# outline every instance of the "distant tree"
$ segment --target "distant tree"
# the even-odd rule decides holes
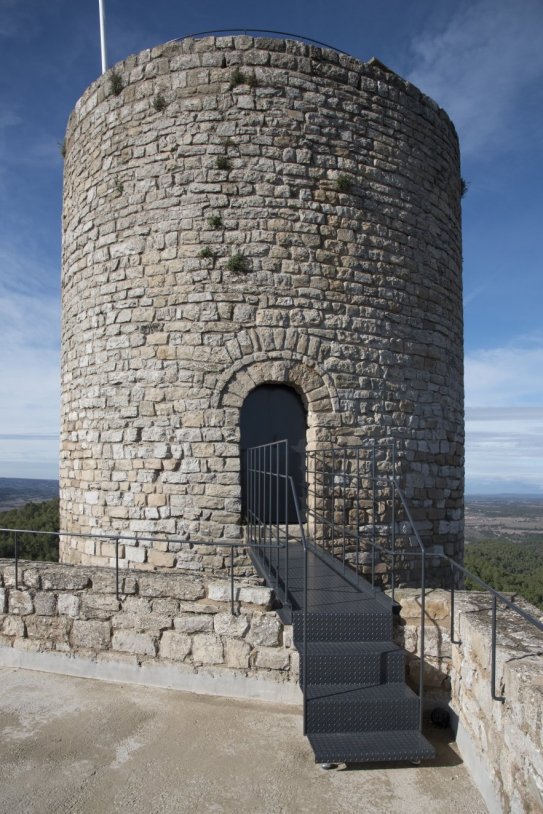
[[[498,591],[518,593],[528,601],[543,609],[543,542],[506,543],[502,541],[486,540],[466,545],[464,560],[466,567]],[[477,584],[468,581],[466,585],[469,589],[477,589]]]
[[[59,498],[51,500],[37,503],[31,502],[26,504],[21,508],[0,512],[0,528],[19,529],[31,529],[36,531],[59,532]],[[59,546],[58,541],[58,535],[38,535],[27,532],[17,534],[18,553],[20,558],[35,561],[58,561]],[[9,532],[0,532],[0,557],[10,558],[15,556],[15,545],[14,534]]]

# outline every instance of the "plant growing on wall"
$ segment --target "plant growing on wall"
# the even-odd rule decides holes
[[[59,143],[59,148],[60,154],[64,160],[65,156],[66,158],[67,150],[66,139],[63,139],[63,141]]]
[[[205,259],[214,259],[215,255],[215,254],[210,247],[206,246],[201,249],[199,254],[200,258]]]
[[[230,163],[227,156],[221,155],[216,157],[216,165],[217,169],[226,171],[230,169]]]
[[[222,219],[220,215],[211,215],[207,220],[209,226],[214,229],[218,229],[222,227],[223,226]]]
[[[245,255],[241,252],[237,252],[228,259],[227,265],[227,269],[232,272],[239,273],[247,273],[250,269],[248,261]]]
[[[467,182],[464,178],[460,178],[460,199],[464,198],[468,190],[469,186],[469,182]]]
[[[159,92],[153,99],[153,107],[156,112],[162,112],[167,107],[167,103],[165,97]]]
[[[124,87],[124,83],[121,75],[117,71],[113,70],[110,75],[110,88],[112,93],[116,96],[120,95]]]
[[[248,75],[244,74],[239,67],[236,67],[231,75],[230,82],[230,87],[233,88],[237,86],[242,84],[246,84],[250,87],[255,88],[258,84],[258,80],[254,74]]]
[[[352,188],[352,183],[351,179],[347,176],[342,174],[343,175],[339,175],[336,181],[337,190],[342,193],[349,193]]]

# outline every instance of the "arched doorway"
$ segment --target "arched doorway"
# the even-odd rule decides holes
[[[242,502],[242,518],[246,518],[246,450],[251,447],[287,439],[289,444],[288,470],[293,479],[300,505],[303,507],[307,419],[304,406],[300,397],[293,388],[280,384],[263,384],[252,390],[245,399],[240,412],[240,443]],[[296,517],[292,497],[289,502],[288,522],[296,522]],[[284,517],[284,503],[280,510],[280,517]],[[273,522],[275,518],[270,516],[269,520]]]

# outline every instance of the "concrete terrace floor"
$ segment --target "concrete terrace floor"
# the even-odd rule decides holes
[[[96,813],[123,812],[153,814],[213,813],[296,814],[323,812],[330,814],[409,814],[417,812],[448,814],[483,814],[488,811],[447,734],[433,728],[428,733],[438,750],[437,759],[417,767],[406,764],[381,764],[324,771],[315,765],[309,744],[302,735],[302,716],[297,708],[97,681],[18,669],[0,668],[0,810],[3,814]]]

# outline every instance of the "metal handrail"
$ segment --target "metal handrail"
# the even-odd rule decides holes
[[[173,534],[168,536],[148,536],[120,534],[116,535],[109,534],[72,532],[59,530],[54,532],[41,531],[29,529],[0,528],[0,533],[12,533],[14,540],[14,557],[8,557],[3,559],[13,559],[15,568],[15,589],[17,590],[19,586],[18,572],[20,559],[17,535],[23,533],[43,536],[58,537],[64,536],[100,540],[112,540],[115,544],[115,576],[116,598],[120,599],[119,580],[120,571],[119,566],[119,542],[124,541],[130,541],[139,546],[139,542],[175,542],[182,545],[195,546],[208,546],[218,548],[230,548],[230,595],[231,612],[233,616],[235,611],[234,590],[234,550],[240,548],[245,549],[252,548],[246,541],[234,542],[219,541],[179,540]],[[171,569],[164,571],[152,571],[139,569],[135,567],[126,567],[128,571],[147,574],[152,573],[171,576]],[[94,568],[110,568],[110,566],[90,565]],[[269,546],[273,549],[285,547],[279,544]]]
[[[443,552],[426,552],[408,506],[405,496],[394,478],[390,479],[394,481],[394,488],[399,496],[407,518],[415,537],[422,551],[422,571],[424,584],[424,568],[425,558],[427,554],[444,560],[449,563],[452,572],[457,571],[477,583],[492,596],[491,662],[491,698],[504,704],[505,696],[496,694],[496,664],[497,642],[497,607],[498,601],[505,605],[539,630],[543,632],[543,622],[539,620],[502,594],[472,572]],[[455,633],[454,620],[454,597],[455,587],[453,574],[451,581],[451,609],[450,636],[452,644],[461,644],[453,638]],[[424,640],[424,610],[421,611],[421,636],[422,642],[421,649],[423,652]],[[422,610],[425,604],[425,597],[423,588],[421,606]]]
[[[336,47],[304,35],[276,30],[261,29],[253,28],[233,28],[231,29],[217,29],[198,32],[187,34],[170,41],[171,42],[177,42],[186,39],[195,38],[220,34],[242,34],[246,35],[251,34],[270,34],[278,36],[290,38],[329,49],[346,56],[352,56],[347,52]]]

